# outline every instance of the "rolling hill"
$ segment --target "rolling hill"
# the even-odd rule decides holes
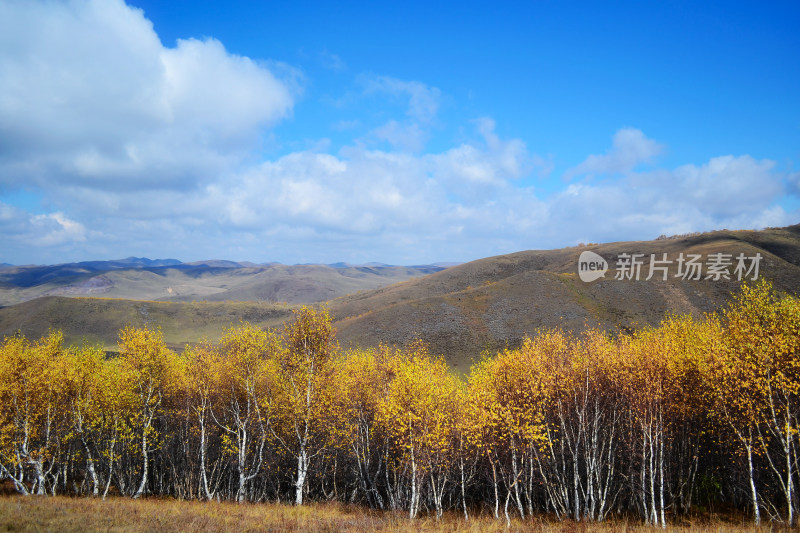
[[[233,267],[221,292],[210,291],[204,299],[239,297],[263,302],[161,302],[48,296],[0,309],[0,335],[20,330],[30,337],[39,337],[50,327],[62,329],[71,343],[86,338],[113,350],[118,330],[125,325],[161,325],[168,343],[176,347],[205,338],[216,340],[223,329],[244,320],[266,327],[276,326],[290,316],[291,305],[264,302],[280,300],[280,295],[293,294],[296,304],[326,291],[330,276],[340,284],[329,293],[352,293],[328,300],[343,346],[372,346],[382,343],[404,345],[418,337],[426,341],[434,352],[444,354],[452,366],[463,372],[485,350],[492,352],[507,346],[513,347],[540,328],[559,327],[575,332],[590,326],[611,331],[628,330],[658,323],[668,313],[686,313],[697,316],[720,309],[737,288],[736,257],[752,258],[760,253],[759,278],[769,279],[779,291],[800,293],[800,225],[756,231],[721,231],[648,241],[622,242],[540,251],[526,251],[464,263],[415,278],[406,267],[310,267],[301,275],[282,265],[256,268],[266,278],[269,267],[284,269],[296,282],[291,289],[283,289],[278,282],[249,285],[260,278],[247,267]],[[174,281],[190,278],[192,270],[166,266],[153,273],[150,268],[111,271],[104,274],[122,292],[120,276],[160,276],[159,281],[181,287]],[[610,269],[604,277],[587,284],[578,277],[578,259],[583,251],[592,251],[606,260]],[[343,272],[375,282],[381,268],[400,269],[406,280],[370,290],[350,289]],[[620,254],[643,254],[640,279],[615,279]],[[698,255],[704,269],[700,280],[677,277],[679,256]],[[726,254],[728,279],[706,279],[715,254]],[[648,281],[651,253],[658,259],[667,258],[666,281],[660,271]],[[239,286],[235,282],[237,273],[245,278]]]
[[[777,289],[794,293],[800,292],[800,225],[758,231],[719,231],[682,237],[636,242],[621,242],[543,251],[526,251],[465,263],[431,275],[360,294],[345,296],[330,303],[341,339],[354,345],[369,346],[381,343],[405,345],[418,336],[428,342],[434,352],[444,354],[453,367],[466,370],[483,349],[492,352],[519,344],[523,338],[541,328],[558,327],[577,332],[587,327],[599,327],[608,331],[622,330],[657,324],[667,313],[690,314],[696,317],[718,310],[739,286],[734,273],[736,256],[741,253],[748,257],[761,256],[759,277],[770,279]],[[676,276],[678,268],[677,259],[681,255],[698,254],[704,262],[717,253],[730,254],[729,280],[719,279],[686,280]],[[582,251],[592,251],[606,259],[611,269],[605,278],[589,283],[579,280],[578,259]],[[619,254],[644,254],[640,279],[614,280],[614,266]],[[650,254],[673,261],[668,270],[668,280],[662,280],[660,272],[648,281]]]
[[[407,267],[386,265],[285,265],[274,263],[264,265],[218,260],[184,263],[174,260],[151,260],[144,258],[130,258],[122,260],[85,262],[59,265],[10,267],[0,269],[0,305],[11,305],[46,296],[98,296],[124,299],[187,302],[198,300],[209,301],[249,301],[282,302],[293,304],[320,302],[363,290],[369,290],[441,270],[443,267],[432,265]]]

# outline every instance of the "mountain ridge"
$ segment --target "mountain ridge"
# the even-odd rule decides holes
[[[529,250],[477,260],[423,277],[356,295],[343,296],[330,303],[341,338],[350,346],[374,346],[381,343],[405,346],[419,337],[429,344],[435,353],[444,354],[452,365],[463,370],[485,350],[492,352],[519,345],[523,339],[541,329],[558,328],[577,333],[588,327],[596,327],[611,332],[625,331],[658,324],[667,313],[689,314],[697,318],[721,308],[742,283],[735,279],[683,279],[676,277],[679,254],[695,254],[709,261],[717,254],[729,255],[732,264],[739,253],[749,258],[761,254],[759,277],[769,279],[778,290],[797,294],[800,289],[800,225],[756,231],[719,231],[647,241],[623,241],[550,250]],[[617,279],[611,275],[589,283],[579,280],[578,261],[582,251],[592,251],[606,259],[612,268],[620,254],[643,254],[642,279]],[[645,279],[650,257],[659,258],[666,253],[673,261],[668,270],[667,280]]]

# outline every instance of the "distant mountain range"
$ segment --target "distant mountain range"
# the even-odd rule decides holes
[[[254,301],[284,302],[294,304],[324,301],[357,291],[368,290],[443,270],[443,265],[397,266],[375,263],[360,265],[337,263],[329,265],[283,265],[279,263],[260,264],[222,260],[211,260],[186,263],[173,259],[154,259],[130,257],[125,259],[105,261],[92,261],[53,265],[3,266],[0,270],[0,306],[7,306],[45,296],[98,296],[139,300],[174,301],[204,300],[209,301]]]
[[[245,321],[265,327],[277,327],[291,315],[292,308],[299,303],[324,302],[334,316],[342,346],[406,345],[417,337],[428,343],[434,353],[443,354],[453,367],[463,372],[484,352],[517,346],[523,338],[545,328],[557,327],[577,333],[590,326],[615,333],[657,324],[668,313],[689,314],[696,317],[719,310],[739,287],[736,258],[760,258],[758,277],[770,280],[777,290],[800,294],[800,225],[756,231],[719,231],[645,241],[619,242],[495,256],[444,269],[440,266],[402,267],[379,265],[247,265],[225,262],[150,266],[139,260],[140,267],[92,270],[87,266],[29,267],[31,271],[0,270],[0,295],[15,294],[22,303],[0,309],[0,335],[19,331],[36,338],[52,327],[63,330],[69,343],[85,339],[114,349],[118,330],[126,324],[160,326],[168,343],[176,348],[204,339],[217,340],[225,328]],[[608,272],[598,280],[584,283],[578,275],[579,260],[583,252],[591,252],[607,262]],[[618,276],[626,256],[641,261],[639,278]],[[684,260],[697,257],[703,269],[699,279],[688,279]],[[715,280],[715,258],[726,263],[725,275]],[[62,294],[104,296],[123,299],[69,298]],[[648,280],[652,257],[659,271]],[[37,292],[45,297],[21,301]],[[39,285],[22,285],[33,280],[43,280]],[[749,281],[756,273],[750,272],[741,277]]]

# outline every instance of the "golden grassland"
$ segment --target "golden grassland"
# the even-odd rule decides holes
[[[291,315],[291,305],[263,302],[168,302],[124,300],[109,298],[85,298],[49,297],[31,301],[12,308],[0,309],[0,332],[8,336],[18,331],[29,337],[41,337],[51,330],[63,331],[66,345],[81,346],[84,342],[100,346],[109,351],[116,351],[120,326],[130,325],[136,327],[157,327],[162,330],[166,342],[171,348],[181,351],[186,343],[195,343],[205,339],[219,339],[226,328],[237,325],[245,321],[264,327],[278,327]]]
[[[0,496],[0,531],[119,532],[192,531],[215,532],[256,532],[463,532],[604,532],[608,533],[665,531],[659,528],[644,525],[634,520],[617,519],[599,523],[559,521],[543,516],[524,521],[513,520],[509,529],[504,520],[496,520],[489,516],[477,516],[465,521],[459,513],[446,513],[442,520],[437,521],[434,516],[411,520],[403,513],[373,511],[360,506],[350,506],[334,503],[316,503],[297,507],[279,503],[250,503],[182,501],[171,499],[133,499],[117,497],[106,500],[64,497]],[[690,522],[668,525],[666,531],[679,532],[713,531],[718,532],[772,531],[781,529],[767,525],[757,529],[746,517],[706,517],[697,517]]]

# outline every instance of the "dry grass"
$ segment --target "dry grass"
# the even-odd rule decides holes
[[[538,517],[526,522],[514,521],[508,529],[504,522],[487,517],[476,517],[465,523],[461,515],[452,512],[439,522],[432,518],[408,519],[403,514],[371,511],[365,508],[330,504],[314,504],[298,507],[282,504],[245,504],[148,499],[140,500],[117,498],[106,500],[60,497],[32,497],[10,496],[0,498],[0,531],[120,532],[197,531],[333,532],[338,531],[363,532],[505,532],[510,531],[533,532],[582,532],[597,531],[611,533],[657,531],[661,530],[636,523],[619,520],[598,524],[566,522],[550,522]],[[713,531],[724,532],[764,531],[773,530],[769,526],[759,529],[745,522],[736,523],[715,520],[668,527],[666,531],[685,532]]]
[[[51,328],[63,331],[67,345],[80,345],[84,339],[91,344],[103,346],[107,350],[116,351],[119,329],[127,325],[158,327],[162,329],[165,340],[169,346],[180,351],[185,343],[195,343],[205,338],[214,341],[220,338],[224,329],[246,321],[264,327],[277,327],[291,316],[291,307],[263,302],[192,302],[188,303],[123,300],[104,298],[83,298],[49,297],[30,301],[12,307],[0,309],[0,336],[13,334],[18,329],[30,339],[42,338]]]
[[[716,252],[751,257],[760,252],[762,258],[759,275],[772,281],[777,290],[795,293],[800,285],[800,229],[800,225],[787,228],[759,231],[721,231],[668,240],[609,243],[587,247],[609,260],[611,270],[604,279],[591,283],[580,282],[577,275],[577,261],[582,248],[520,252],[473,261],[427,276],[378,290],[339,299],[330,304],[335,317],[352,317],[337,324],[340,340],[363,347],[385,344],[407,345],[418,336],[428,343],[433,353],[444,354],[450,364],[460,372],[465,372],[478,354],[487,349],[493,352],[505,346],[516,347],[525,335],[533,335],[541,328],[558,328],[577,333],[593,326],[611,332],[657,325],[667,313],[689,314],[697,318],[721,308],[738,289],[738,281],[686,280],[675,278],[679,253],[697,254],[706,259]],[[616,281],[614,258],[621,253],[642,253],[646,259],[639,281]],[[650,254],[664,254],[673,262],[666,282],[657,276],[647,281]]]

